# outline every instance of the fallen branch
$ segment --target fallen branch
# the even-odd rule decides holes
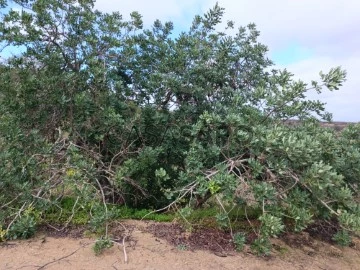
[[[122,240],[123,250],[124,255],[124,259],[125,263],[128,263],[128,259],[126,251],[125,241],[126,239],[130,234],[129,230],[121,223],[117,223],[119,224],[124,228],[125,234]]]
[[[123,244],[124,259],[125,263],[128,263],[128,259],[126,251],[125,241],[127,236],[126,234],[123,238],[122,244]]]
[[[176,199],[168,205],[160,209],[155,210],[150,212],[143,216],[141,220],[142,220],[146,217],[152,214],[164,211],[169,209],[175,204],[183,198],[189,193],[193,191],[193,190],[197,185],[197,183],[195,183],[187,189],[182,195],[179,195],[177,199]]]
[[[333,214],[337,216],[339,216],[341,215],[334,210],[326,203],[322,200],[316,196],[314,196],[319,202]],[[313,191],[306,185],[304,184],[301,185],[306,188],[312,195],[314,195]]]
[[[104,206],[106,219],[105,230],[105,235],[107,238],[108,234],[108,210],[107,206],[104,192],[102,187],[98,179],[96,177],[95,180],[99,187],[102,197],[102,201]]]
[[[127,237],[127,235],[125,235],[122,240],[122,244],[116,241],[116,239],[114,240],[109,240],[113,243],[123,247],[124,258],[124,262],[127,263],[128,263],[128,258],[126,250],[125,242]]]

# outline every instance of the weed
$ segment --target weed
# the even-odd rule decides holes
[[[339,245],[344,246],[349,246],[351,243],[351,238],[348,232],[344,230],[341,230],[334,235],[332,239]]]
[[[34,217],[27,215],[22,217],[18,220],[12,224],[8,232],[8,237],[11,239],[27,239],[31,237],[35,234],[36,228],[36,223]]]
[[[2,242],[6,240],[7,230],[1,228],[1,225],[0,228],[0,242]]]
[[[105,249],[108,249],[112,247],[113,246],[113,242],[108,238],[104,237],[102,237],[96,241],[94,247],[93,245],[93,249],[95,253],[97,256],[103,253]]]
[[[183,251],[187,250],[188,248],[186,244],[179,244],[178,246],[177,244],[177,249]]]
[[[269,255],[272,247],[269,238],[265,237],[261,237],[257,239],[251,244],[251,249],[258,255]]]
[[[246,240],[245,234],[240,232],[234,234],[233,241],[235,245],[237,251],[242,251],[244,247]]]

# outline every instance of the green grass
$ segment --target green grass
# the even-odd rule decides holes
[[[109,220],[129,219],[142,220],[140,219],[162,222],[171,222],[176,218],[181,221],[183,217],[178,213],[152,213],[153,210],[145,209],[135,209],[123,206],[109,204],[108,207]],[[62,210],[61,212],[59,207],[52,206],[43,213],[42,219],[48,223],[57,224],[65,224],[70,219],[76,199],[72,197],[64,197],[59,204]],[[244,207],[239,206],[231,209],[229,208],[225,210],[229,211],[229,217],[231,221],[231,225],[234,230],[250,231],[251,227],[246,219],[256,220],[261,213],[261,209],[247,208],[246,213]],[[222,210],[216,206],[206,207],[192,210],[186,219],[190,224],[213,228],[219,228],[219,225],[216,220],[216,215]],[[93,216],[99,216],[104,215],[103,205],[99,203],[91,205],[89,204],[81,204],[78,201],[78,205],[75,208],[75,212],[69,224],[74,225],[88,225],[91,219],[90,210]]]
[[[171,213],[153,213],[152,214],[153,210],[143,209],[135,209],[129,208],[125,206],[114,206],[110,208],[109,209],[115,213],[116,217],[116,218],[125,219],[134,219],[138,220],[142,219],[147,220],[151,220],[159,222],[170,222],[174,220],[175,215]]]
[[[71,217],[70,225],[84,225],[88,224],[91,218],[90,210],[93,216],[99,214],[104,214],[103,205],[100,203],[92,206],[92,208],[90,204],[81,205],[79,202],[75,209],[74,214],[72,218],[71,218],[74,206],[76,199],[72,197],[64,197],[59,203],[59,207],[55,206],[52,206],[42,213],[42,221],[52,224],[65,224]],[[175,215],[170,213],[152,213],[151,214],[152,210],[146,209],[134,209],[124,206],[113,205],[109,204],[108,206],[108,213],[111,220],[124,219],[135,219],[140,220],[140,219],[157,221],[158,222],[170,222],[174,219]]]

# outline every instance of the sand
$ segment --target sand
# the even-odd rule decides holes
[[[324,269],[329,270],[360,269],[360,241],[355,242],[354,247],[340,247],[325,243],[315,241],[312,246],[290,247],[280,240],[274,240],[274,251],[270,257],[258,257],[250,253],[249,248],[242,252],[229,252],[225,254],[217,254],[211,251],[197,250],[190,251],[181,246],[172,246],[166,240],[156,237],[145,229],[149,223],[135,222],[129,240],[125,243],[128,262],[124,262],[123,246],[117,244],[100,255],[96,257],[92,249],[95,239],[90,238],[52,237],[42,233],[29,240],[15,241],[10,241],[0,245],[0,269],[22,269],[26,270],[37,269],[82,269],[86,270],[93,269],[169,269],[173,270],[198,269],[246,269],[257,270],[264,269],[268,270],[283,269],[289,270],[294,269]]]

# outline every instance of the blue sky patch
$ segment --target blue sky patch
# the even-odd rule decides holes
[[[278,65],[287,65],[301,61],[310,58],[314,55],[309,48],[303,47],[299,44],[293,43],[294,44],[289,44],[288,46],[278,49],[272,52],[270,50],[270,58]]]

